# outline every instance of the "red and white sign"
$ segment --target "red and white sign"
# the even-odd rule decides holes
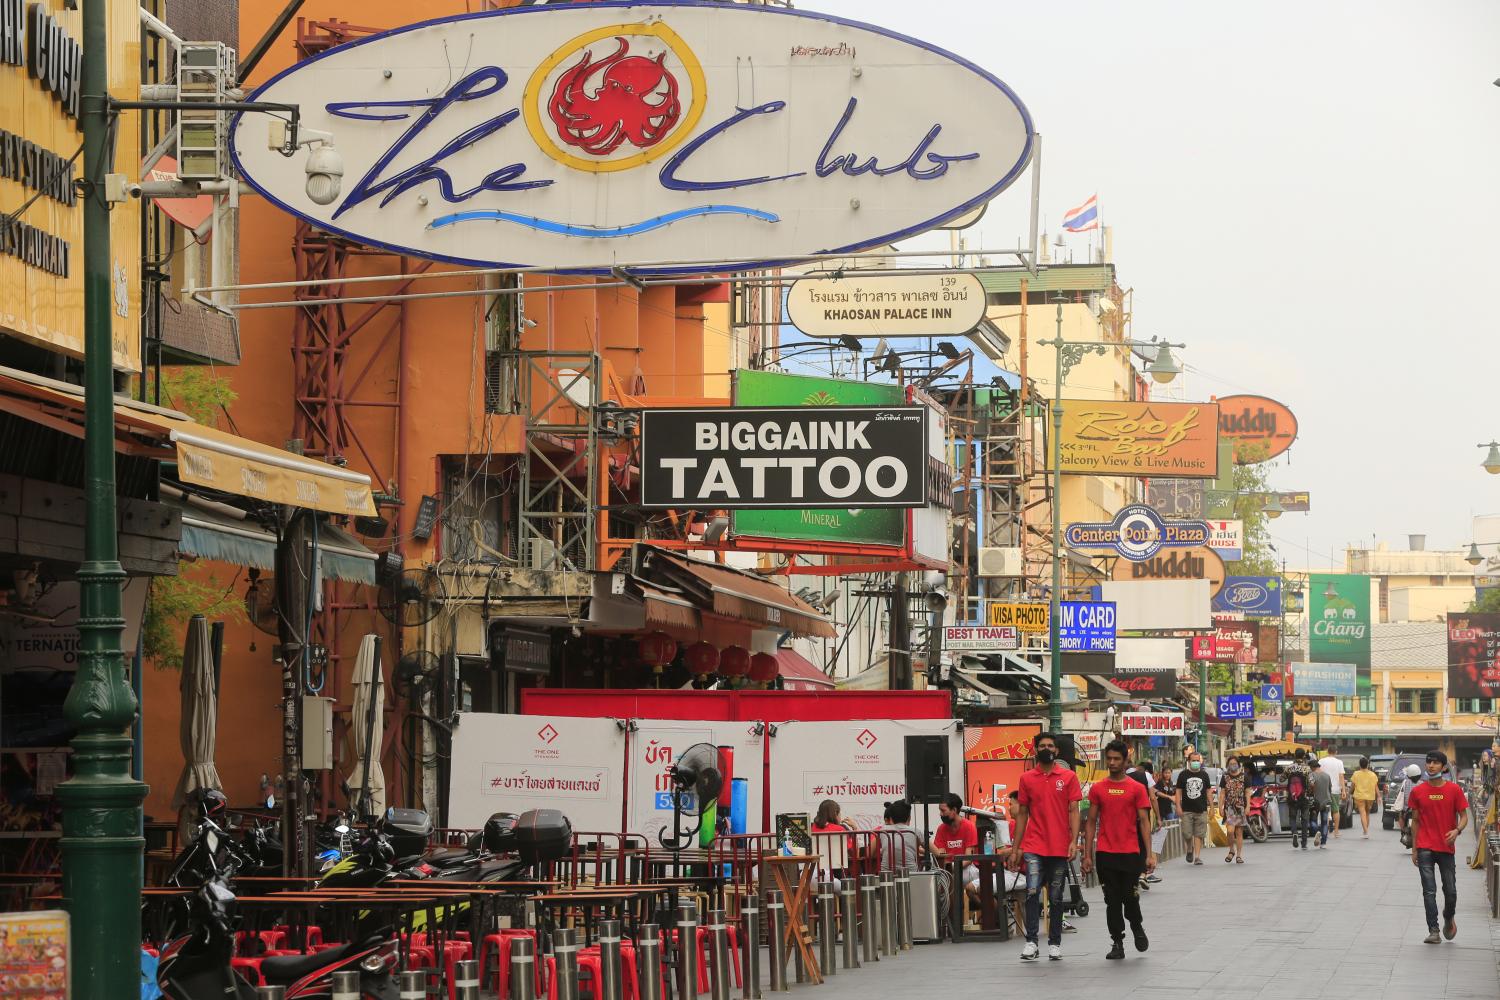
[[[748,779],[748,809],[746,831],[762,831],[763,768],[764,750],[763,737],[755,734],[756,722],[638,720],[630,741],[628,830],[647,837],[654,848],[661,844],[660,835],[665,830],[670,838],[674,814],[671,794],[673,787],[670,771],[674,763],[692,746],[703,743],[716,747],[728,746],[734,749],[734,776]],[[697,820],[690,818],[683,822],[684,831],[692,829]]]
[[[1020,646],[1020,632],[1015,626],[960,625],[944,627],[943,649],[953,652],[976,652],[981,653],[1018,650]]]
[[[1186,715],[1182,713],[1123,713],[1120,717],[1120,734],[1126,736],[1183,736],[1186,726]]]
[[[949,789],[963,793],[963,742],[955,720],[944,720],[884,720],[833,722],[790,722],[777,725],[770,746],[770,815],[805,812],[812,817],[823,800],[832,798],[841,804],[843,818],[860,828],[873,829],[882,823],[885,803],[905,796],[905,735],[941,734],[949,738]],[[922,830],[920,807],[914,810],[913,825]],[[939,821],[934,805],[929,820],[934,827]]]
[[[624,802],[625,733],[614,719],[500,715],[487,713],[460,713],[454,735],[450,784],[449,825],[459,829],[479,829],[494,812],[520,813],[530,809],[551,808],[566,812],[576,830],[618,830]]]

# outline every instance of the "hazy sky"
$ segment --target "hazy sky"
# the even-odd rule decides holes
[[[1277,546],[1292,566],[1325,567],[1333,549],[1376,539],[1404,549],[1407,533],[1427,532],[1429,548],[1467,545],[1472,514],[1500,511],[1500,478],[1484,474],[1476,443],[1500,436],[1500,87],[1500,4],[1490,0],[1269,2],[1233,8],[1200,1],[999,3],[994,0],[818,0],[797,6],[871,22],[932,42],[982,64],[1011,86],[1026,103],[1044,140],[1042,211],[1054,231],[1063,211],[1098,192],[1103,223],[1113,228],[1118,280],[1135,291],[1135,335],[1186,342],[1187,388],[1195,398],[1249,391],[1282,400],[1299,416],[1300,439],[1272,477],[1276,488],[1311,490],[1313,514],[1287,514],[1273,525]],[[1027,189],[1023,181],[1001,196],[968,240],[972,248],[1011,247],[1026,233]],[[1086,236],[1069,242],[1085,260]]]

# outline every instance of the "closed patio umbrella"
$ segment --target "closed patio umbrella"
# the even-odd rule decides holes
[[[348,781],[357,814],[380,816],[386,809],[386,786],[380,763],[380,745],[382,740],[384,691],[379,660],[379,639],[374,635],[365,635],[362,639],[356,661],[353,679],[354,688],[350,724],[353,731],[356,763]],[[364,763],[369,759],[368,786],[366,790]],[[363,795],[369,796],[366,804],[360,801]]]
[[[194,615],[188,623],[181,676],[180,746],[184,759],[184,767],[173,798],[173,805],[181,813],[191,793],[201,789],[222,789],[222,783],[214,763],[217,723],[217,692],[214,678],[209,626],[203,615]]]

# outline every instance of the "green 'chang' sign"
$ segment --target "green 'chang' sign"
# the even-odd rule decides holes
[[[1309,661],[1317,663],[1351,663],[1357,667],[1357,691],[1362,698],[1369,692],[1371,681],[1371,637],[1370,578],[1362,575],[1311,574],[1309,585]]]
[[[897,546],[904,545],[907,513],[905,509],[883,508],[858,510],[829,509],[809,510],[744,510],[731,513],[734,535],[762,538],[812,540]],[[901,387],[827,378],[740,369],[734,373],[733,402],[737,406],[899,405],[905,402],[905,392]]]

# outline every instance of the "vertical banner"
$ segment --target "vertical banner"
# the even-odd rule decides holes
[[[1448,696],[1454,698],[1500,698],[1500,613],[1448,613],[1447,622]]]
[[[753,833],[765,830],[762,814],[763,783],[761,763],[764,755],[763,738],[754,733],[755,722],[713,721],[638,720],[636,729],[630,736],[627,830],[648,837],[654,851],[661,846],[663,831],[670,839],[674,815],[671,772],[673,764],[695,744],[733,747],[736,776],[748,779],[746,830]],[[695,815],[682,820],[683,832],[694,830],[698,824]]]
[[[1310,629],[1309,660],[1316,663],[1353,663],[1357,669],[1357,696],[1364,697],[1370,689],[1371,646],[1370,577],[1361,575],[1312,574],[1308,588]]]
[[[456,829],[480,829],[491,814],[549,808],[564,811],[577,831],[618,831],[624,800],[625,733],[615,719],[460,713],[454,733],[449,793],[449,824]]]

